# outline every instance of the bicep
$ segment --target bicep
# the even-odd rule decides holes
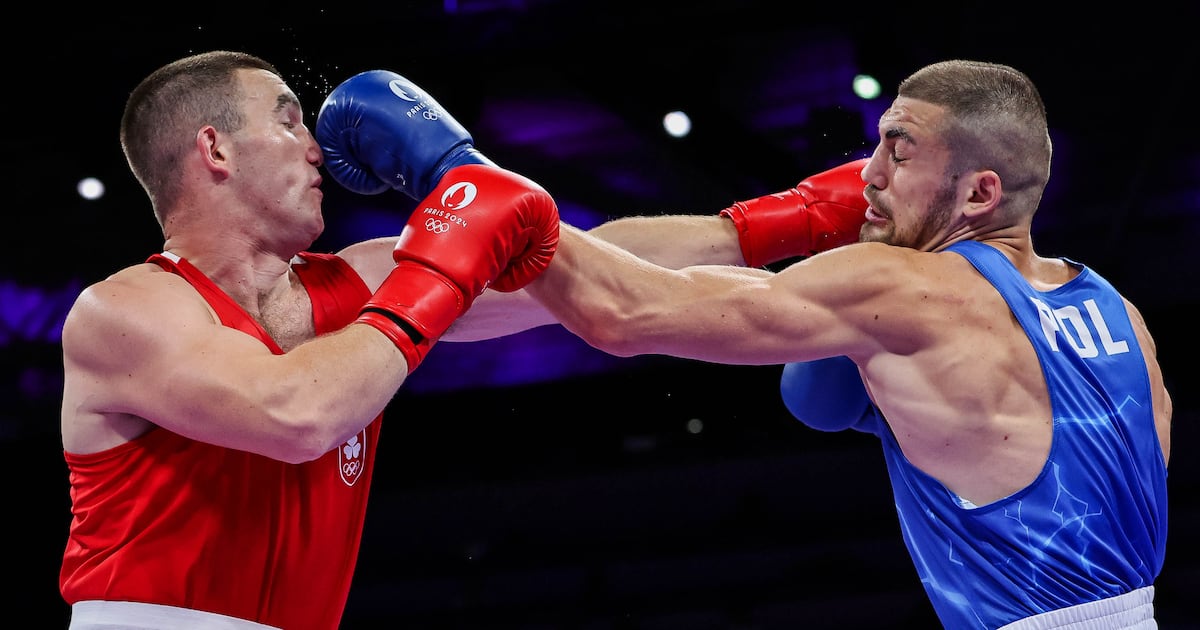
[[[717,363],[766,365],[810,360],[839,355],[857,356],[873,346],[864,319],[882,295],[877,282],[860,280],[854,255],[830,252],[792,265],[777,273],[756,269],[717,266],[691,268],[678,272],[673,281],[658,283],[647,299],[646,329],[639,329],[639,317],[632,317],[637,336],[646,335],[657,339],[651,352],[698,359]]]
[[[169,287],[151,287],[145,282],[107,281],[82,293],[64,324],[63,346],[69,393],[78,408],[71,413],[103,415],[130,414],[194,439],[226,444],[246,428],[247,415],[239,415],[254,380],[249,374],[272,356],[268,348],[245,333],[223,326],[191,288],[181,289]]]

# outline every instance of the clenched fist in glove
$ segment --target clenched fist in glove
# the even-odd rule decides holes
[[[390,188],[401,192],[416,200],[424,199],[450,169],[464,164],[495,164],[474,148],[471,135],[428,94],[399,74],[384,70],[372,70],[355,75],[338,86],[327,96],[318,113],[315,135],[324,155],[326,169],[343,187],[360,194],[379,194]]]
[[[405,354],[411,374],[435,342],[489,285],[500,291],[516,291],[537,277],[550,263],[558,243],[559,219],[556,203],[542,187],[524,177],[494,166],[472,164],[455,168],[443,177],[439,185],[414,209],[392,253],[397,265],[364,307],[357,321],[372,325],[386,334]]]
[[[740,246],[747,266],[758,267],[796,256],[807,256],[858,241],[868,204],[863,195],[865,183],[860,176],[869,159],[859,159],[806,178],[793,188],[747,201],[740,201],[721,211],[721,215],[730,218],[737,228]]]

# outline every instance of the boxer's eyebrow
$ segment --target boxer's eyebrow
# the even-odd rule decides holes
[[[275,110],[276,112],[281,111],[290,106],[299,106],[299,102],[295,95],[288,93],[283,93],[277,96]]]
[[[916,143],[914,139],[907,129],[901,126],[893,127],[887,130],[884,136],[887,139],[896,139],[898,138],[914,144]]]

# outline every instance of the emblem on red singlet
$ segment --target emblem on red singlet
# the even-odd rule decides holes
[[[365,429],[345,443],[338,449],[339,455],[339,463],[341,478],[348,486],[353,486],[361,476],[365,467],[366,433]]]

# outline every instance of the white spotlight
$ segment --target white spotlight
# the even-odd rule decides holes
[[[673,137],[680,138],[689,134],[691,129],[691,122],[689,117],[682,111],[672,111],[665,115],[663,119],[663,126],[666,132]]]
[[[873,99],[879,96],[881,92],[881,88],[879,83],[873,76],[862,74],[854,76],[853,85],[853,89],[856,95],[867,100]]]
[[[78,182],[77,187],[78,194],[85,199],[90,200],[95,200],[101,198],[105,192],[105,186],[98,178],[92,177],[86,177]]]

